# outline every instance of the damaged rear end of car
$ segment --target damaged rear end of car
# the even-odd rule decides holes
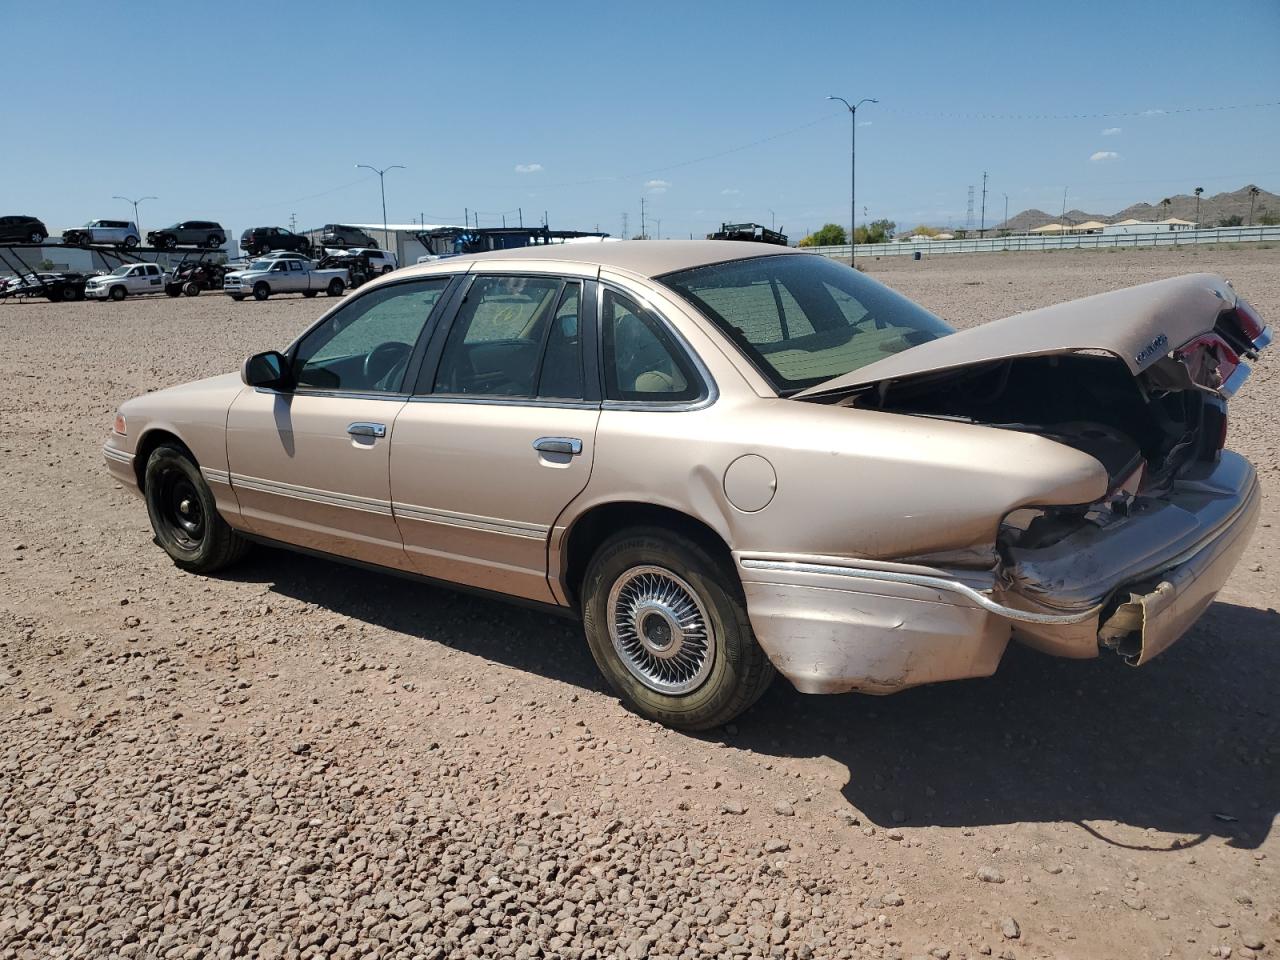
[[[1101,464],[1109,478],[1105,495],[1090,502],[1020,507],[1002,516],[972,562],[957,561],[947,575],[990,578],[973,602],[1007,625],[1016,639],[1050,654],[1084,659],[1110,649],[1135,666],[1146,662],[1177,640],[1209,605],[1239,559],[1257,519],[1261,499],[1255,471],[1243,457],[1226,450],[1229,400],[1249,375],[1250,364],[1270,342],[1271,331],[1224,279],[1194,274],[1025,313],[931,341],[797,394],[798,399],[1037,435],[1086,454]]]

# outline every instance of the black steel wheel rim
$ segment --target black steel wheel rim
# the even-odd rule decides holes
[[[157,507],[162,521],[169,535],[184,549],[195,550],[201,545],[205,532],[205,518],[203,508],[195,485],[185,473],[175,470],[168,470],[161,476]]]

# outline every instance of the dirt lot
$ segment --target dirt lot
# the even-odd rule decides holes
[[[1187,638],[1148,667],[1134,671],[1113,660],[1063,662],[1013,648],[994,678],[915,690],[888,699],[800,697],[782,681],[738,724],[701,739],[667,731],[627,713],[603,687],[576,626],[540,614],[266,549],[222,579],[180,574],[151,542],[143,504],[107,479],[99,450],[117,403],[140,392],[234,368],[249,351],[284,344],[327,304],[296,299],[241,304],[208,296],[108,304],[0,304],[0,903],[0,957],[212,957],[677,956],[1115,958],[1280,956],[1280,841],[1273,826],[1280,802],[1280,648],[1278,516],[1280,509],[1280,359],[1265,359],[1233,407],[1230,442],[1257,462],[1269,495],[1261,526],[1225,593]],[[869,271],[960,325],[1149,279],[1202,269],[1223,273],[1274,322],[1280,320],[1280,250],[1114,252],[869,260]]]

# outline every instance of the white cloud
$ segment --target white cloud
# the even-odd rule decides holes
[[[1109,127],[1102,131],[1102,136],[1114,136],[1122,133],[1122,127]]]
[[[530,163],[528,164],[519,164],[515,165],[515,172],[521,174],[527,174],[541,172],[544,167],[539,163]]]
[[[1112,151],[1097,151],[1090,156],[1090,161],[1095,162],[1103,162],[1112,161],[1120,159],[1120,155],[1116,152]]]
[[[1166,111],[1162,109],[1157,108],[1153,109],[1150,109],[1143,111],[1142,116],[1158,116],[1165,115]]]
[[[670,182],[659,179],[654,179],[645,182],[644,186],[647,191],[654,193],[664,193],[671,186]]]
[[[742,192],[738,189],[734,188],[726,188],[720,191],[721,195],[730,196],[734,195],[738,195]]]

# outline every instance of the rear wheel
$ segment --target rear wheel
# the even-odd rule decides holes
[[[206,240],[206,246],[211,249],[215,249],[221,246],[223,242],[223,238],[215,234],[210,234]]]
[[[341,279],[335,278],[329,283],[326,293],[329,297],[338,297],[342,295],[345,289],[345,286]]]
[[[126,298],[128,292],[125,287],[117,285],[111,288],[109,295],[111,300],[119,302]]]
[[[199,295],[201,291],[199,284],[194,281],[187,281],[182,287],[181,292],[187,297],[195,297]]]
[[[598,549],[589,566],[582,591],[584,627],[593,658],[613,688],[632,709],[667,726],[703,731],[728,722],[751,706],[766,690],[775,672],[752,634],[742,590],[727,562],[692,540],[661,528],[637,528],[616,534]]]
[[[270,287],[264,282],[258,282],[253,289],[253,295],[256,300],[261,301],[267,300],[270,295]]]
[[[34,244],[38,244],[42,243],[47,239],[47,235],[38,230],[35,230],[30,234],[29,241]]]
[[[196,573],[209,573],[227,566],[244,556],[249,544],[220,517],[211,492],[198,467],[183,448],[165,443],[156,448],[148,458],[144,481],[144,491],[150,520],[158,543],[181,569]]]

